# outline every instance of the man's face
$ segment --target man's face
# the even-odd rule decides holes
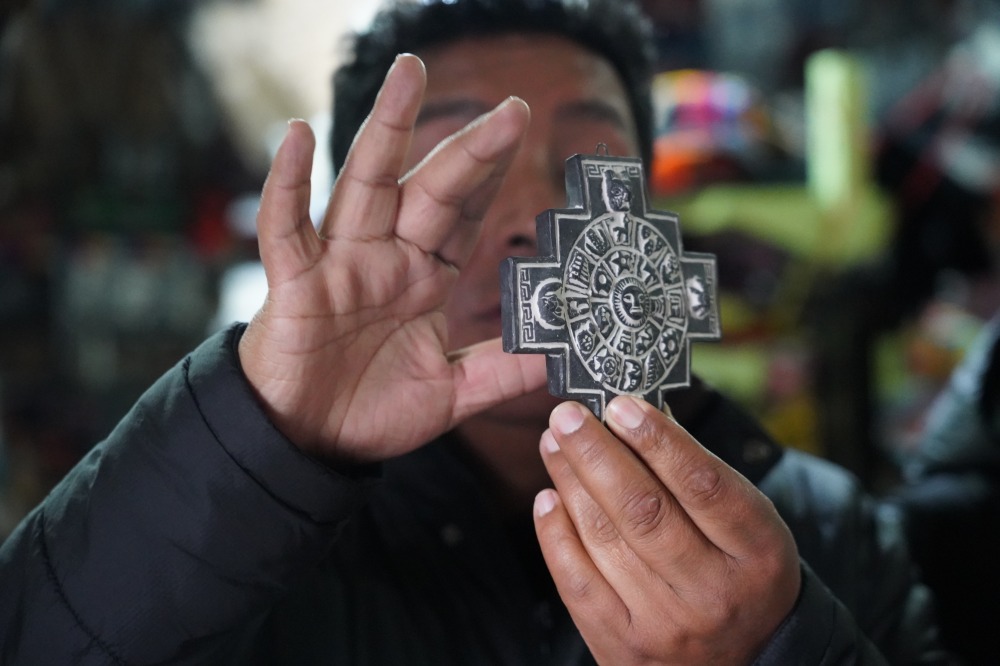
[[[531,109],[531,126],[494,202],[484,218],[480,240],[458,281],[446,311],[452,349],[501,335],[499,265],[507,256],[532,256],[536,254],[535,216],[546,209],[566,206],[564,171],[565,159],[576,153],[594,154],[599,143],[606,144],[610,155],[634,156],[640,154],[634,121],[622,82],[610,64],[601,57],[564,38],[540,35],[510,35],[461,41],[420,52],[428,70],[428,85],[407,165],[414,166],[444,138],[513,94],[525,100]]]

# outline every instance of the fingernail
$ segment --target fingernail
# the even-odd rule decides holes
[[[551,430],[546,429],[543,433],[540,441],[542,449],[549,454],[553,454],[559,452],[559,447],[551,431]]]
[[[554,491],[550,489],[545,489],[536,495],[534,507],[535,514],[539,517],[545,516],[546,514],[550,513],[555,506],[556,500]]]
[[[569,434],[577,430],[583,424],[584,416],[581,406],[574,402],[564,402],[557,406],[553,411],[550,417],[550,425],[561,434]]]
[[[518,100],[518,98],[512,96],[506,98],[492,109],[481,116],[480,121],[483,121],[488,118],[491,118],[503,112],[503,110],[510,106]]]
[[[520,97],[511,95],[513,96],[509,96],[500,104],[497,106],[507,106],[512,104],[519,103],[526,104]]]
[[[404,57],[405,53],[398,53],[395,57],[392,63],[388,69],[386,75],[386,77],[398,66],[400,59]]]
[[[644,412],[637,399],[631,396],[620,396],[611,402],[608,406],[608,419],[627,429],[635,429],[641,425],[645,417]]]
[[[405,57],[416,57],[422,68],[424,65],[422,59],[409,52],[403,52],[396,55],[393,62],[388,71],[392,72],[391,71],[398,65],[399,61]]]

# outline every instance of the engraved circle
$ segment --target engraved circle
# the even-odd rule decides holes
[[[677,251],[657,228],[641,218],[611,213],[594,220],[577,239],[570,252],[564,277],[567,301],[573,314],[568,319],[572,346],[589,374],[607,390],[618,393],[645,393],[662,384],[681,356],[687,325],[687,312],[683,305],[684,290]]]
[[[611,299],[614,314],[621,325],[632,330],[637,330],[647,321],[649,306],[649,297],[641,281],[635,275],[625,275],[614,284]]]

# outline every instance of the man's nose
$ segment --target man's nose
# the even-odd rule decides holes
[[[501,210],[495,210],[488,216],[476,251],[477,257],[473,257],[472,261],[500,261],[511,256],[535,256],[537,252],[536,236],[534,215],[520,207],[504,205]]]
[[[513,165],[497,199],[498,219],[502,221],[499,231],[498,243],[507,251],[523,255],[536,254],[537,248],[536,217],[547,209],[564,207],[565,195],[563,181],[558,183],[548,167],[548,161],[537,156],[522,156]]]
[[[516,223],[512,223],[506,231],[503,242],[504,246],[512,252],[525,252],[534,253],[537,249],[536,226],[534,217],[525,215],[520,218],[520,221],[530,219],[530,225]]]

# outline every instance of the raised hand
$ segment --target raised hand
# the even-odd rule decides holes
[[[769,501],[750,482],[705,449],[674,420],[641,400],[620,396],[609,404],[607,430],[581,405],[566,402],[555,409],[541,441],[542,456],[557,490],[543,490],[536,498],[535,523],[544,556],[561,595],[594,656],[601,664],[749,664],[793,607],[801,585],[798,553],[790,532]]]
[[[332,194],[328,209],[318,234],[308,216],[310,168],[315,139],[305,122],[292,122],[264,186],[258,221],[260,251],[268,282],[267,300],[241,339],[239,353],[245,373],[278,429],[306,451],[348,460],[381,460],[411,450],[475,412],[544,384],[544,366],[535,359],[503,354],[498,340],[451,352],[442,307],[478,236],[480,219],[492,200],[526,130],[530,115],[523,101],[511,98],[445,141],[406,175],[401,174],[427,79],[422,62],[413,55],[400,56],[388,74],[372,112],[358,134]]]

